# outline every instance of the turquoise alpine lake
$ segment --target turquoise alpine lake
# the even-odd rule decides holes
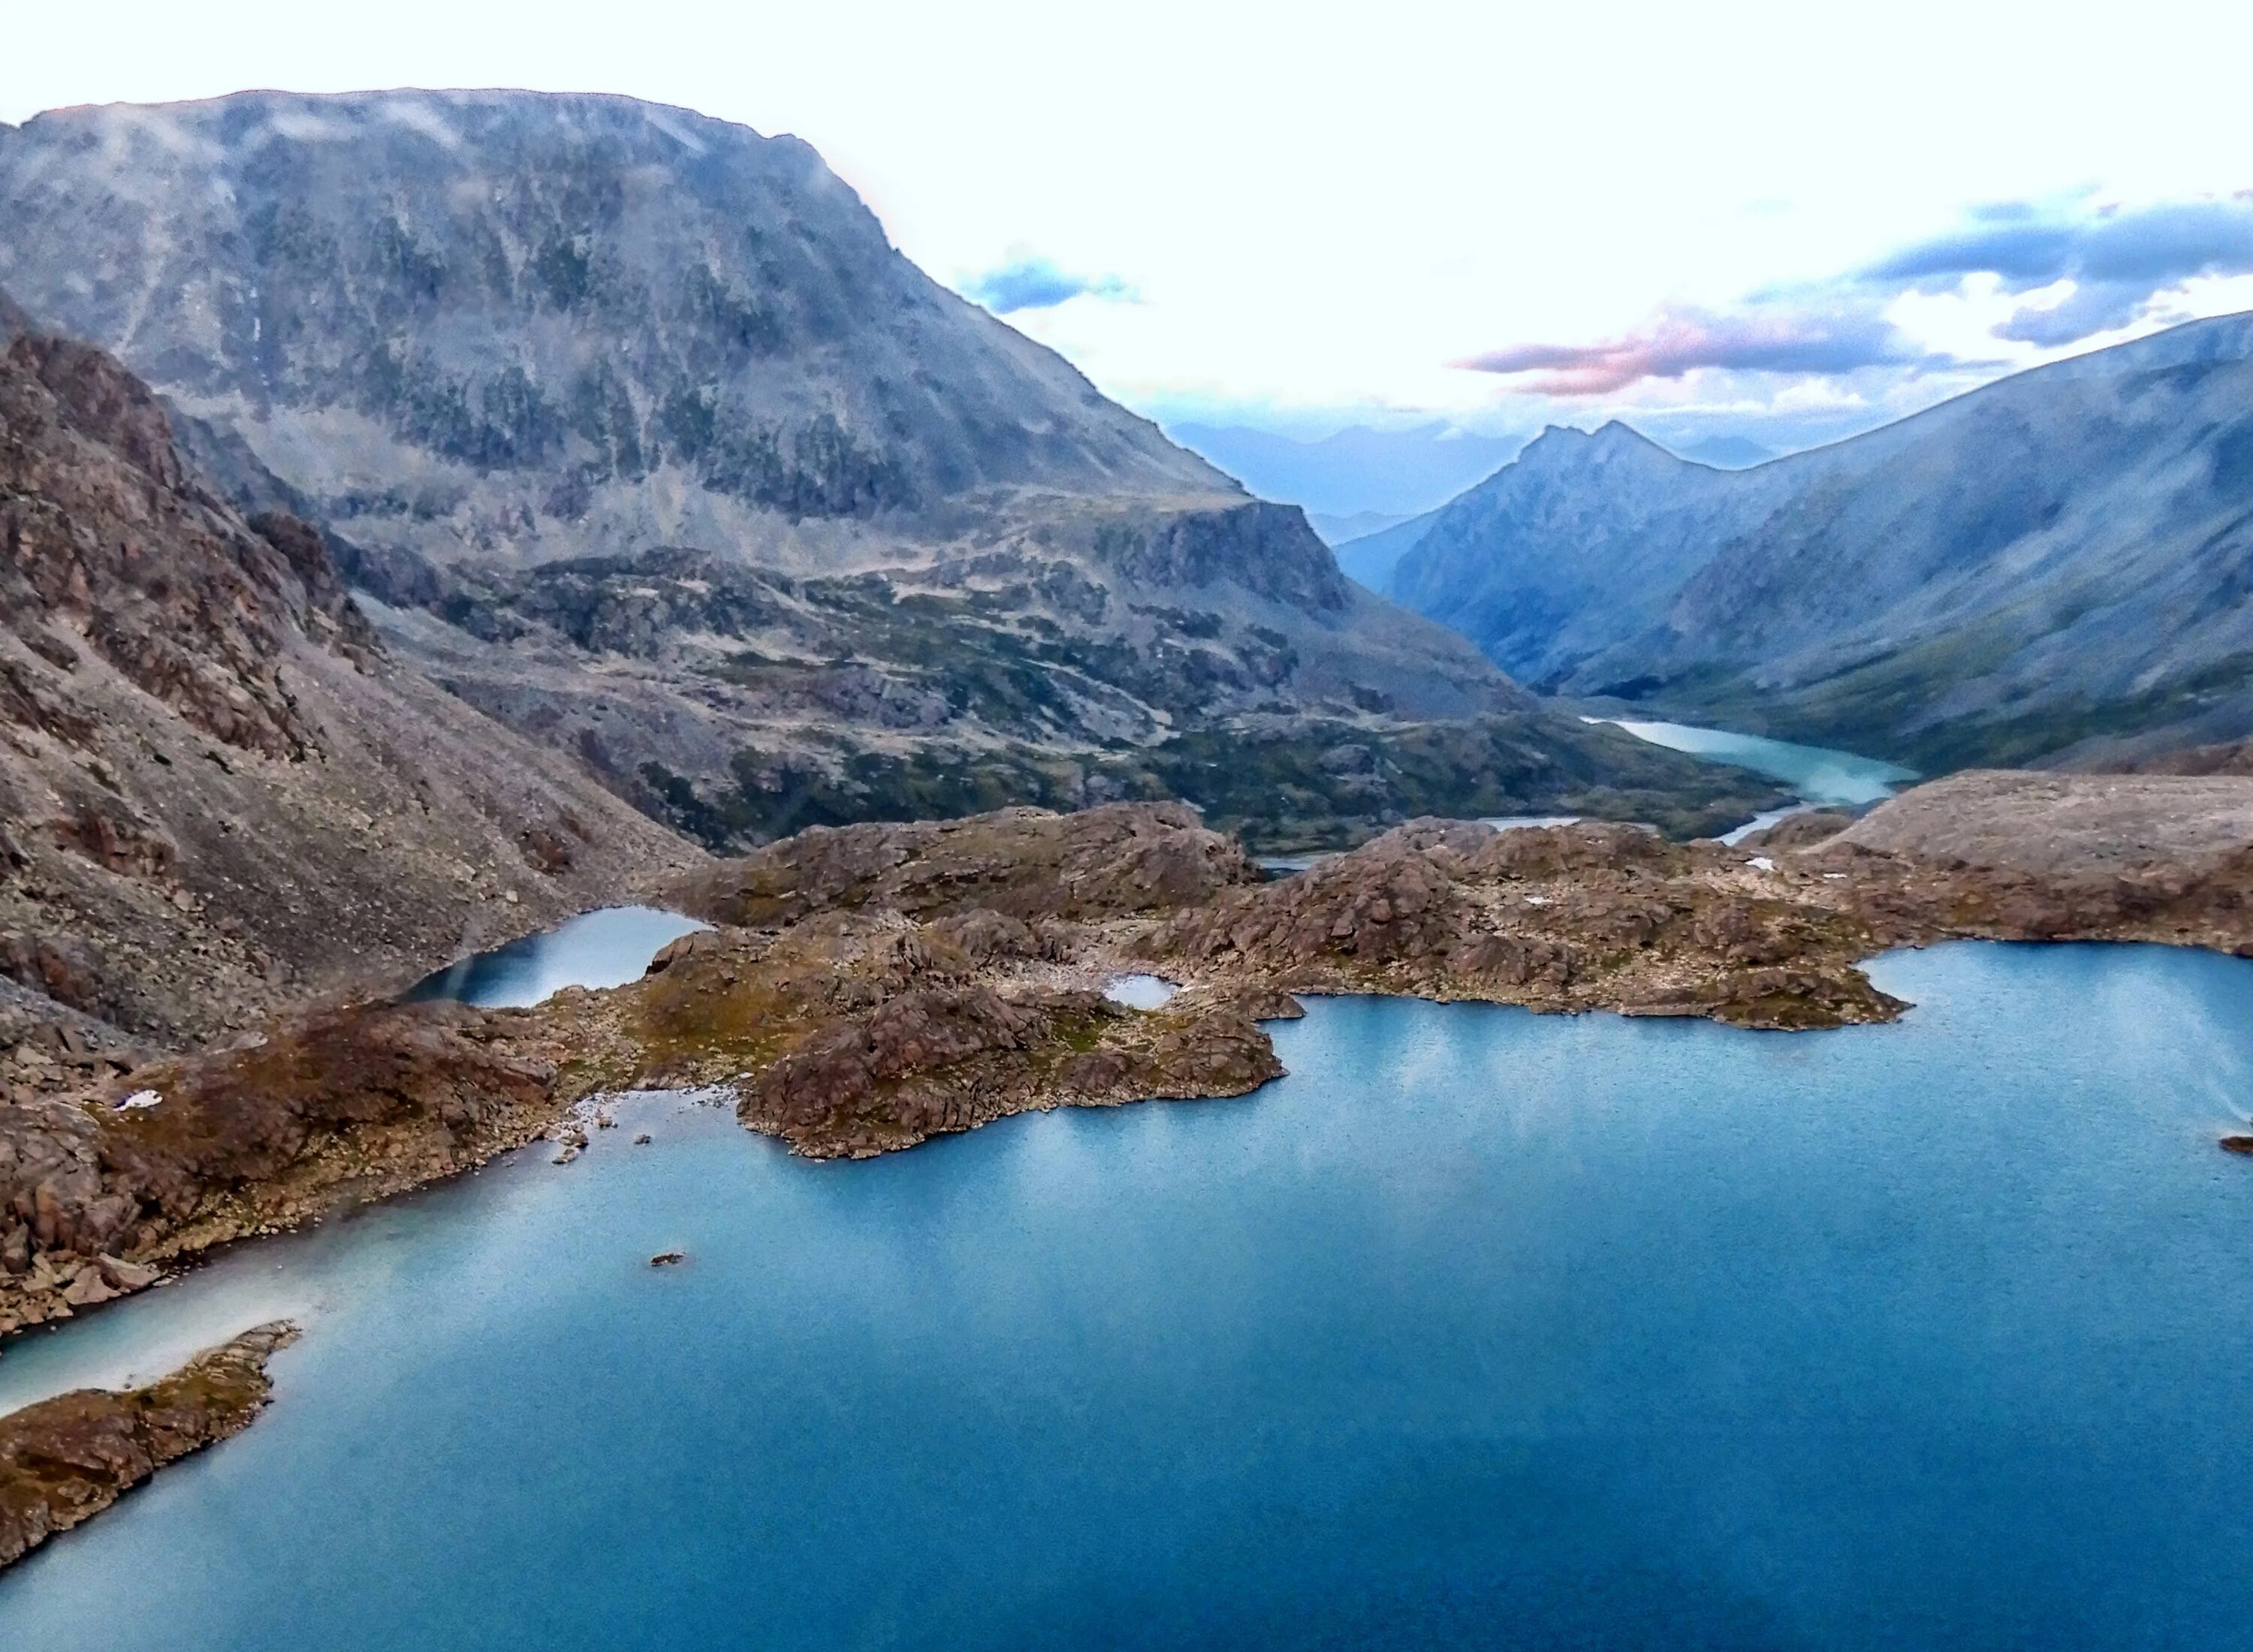
[[[263,1417],[0,1576],[0,1645],[169,1649],[1232,1648],[2253,1649],[2243,1574],[2252,1544],[2253,1165],[2216,1149],[2253,1101],[2253,963],[2165,948],[1957,944],[1875,960],[1878,983],[1917,1006],[1901,1024],[1807,1035],[1365,998],[1321,1000],[1273,1033],[1292,1076],[1247,1098],[1030,1115],[864,1163],[800,1161],[690,1097],[638,1098],[568,1167],[535,1149],[424,1194],[227,1254],[178,1283],[13,1345],[0,1363],[0,1408],[80,1382],[120,1380],[282,1311],[303,1321]]]

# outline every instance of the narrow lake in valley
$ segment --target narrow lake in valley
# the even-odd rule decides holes
[[[1877,959],[1871,972],[1917,1007],[1901,1024],[1808,1035],[1366,998],[1319,1000],[1274,1034],[1293,1076],[1248,1098],[1029,1115],[868,1162],[807,1163],[685,1096],[639,1098],[568,1167],[539,1147],[440,1188],[226,1255],[182,1281],[14,1345],[0,1365],[0,1407],[72,1381],[111,1381],[282,1311],[304,1321],[263,1418],[0,1576],[0,1642],[167,1649],[1199,1647],[2253,1648],[2241,1558],[2253,1549],[2253,1165],[2215,1147],[2253,1105],[2253,962],[2151,947],[1954,944]]]
[[[1868,805],[1891,796],[1898,786],[1919,778],[1914,770],[1883,761],[1835,749],[1800,745],[1752,735],[1658,721],[1590,718],[1590,721],[1610,721],[1639,739],[1699,757],[1754,770],[1794,789],[1803,801],[1793,806],[1763,812],[1721,836],[1724,842],[1733,842],[1814,806]]]
[[[1664,721],[1611,719],[1622,729],[1646,742],[1713,761],[1748,769],[1790,786],[1810,804],[1850,805],[1873,803],[1892,795],[1897,786],[1917,778],[1915,772],[1899,765],[1838,750],[1794,744],[1761,736]]]

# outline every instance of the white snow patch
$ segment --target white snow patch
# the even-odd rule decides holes
[[[706,152],[707,145],[696,136],[662,114],[652,111],[645,115],[648,124],[673,139],[692,153],[701,155]]]
[[[386,101],[377,108],[380,118],[424,136],[448,150],[459,150],[462,141],[459,132],[429,102],[417,99],[401,98]]]

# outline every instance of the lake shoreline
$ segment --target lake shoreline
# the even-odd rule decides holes
[[[586,1096],[629,1089],[729,1086],[744,1124],[812,1156],[868,1156],[1030,1109],[1247,1092],[1280,1071],[1259,1021],[1291,1012],[1292,993],[1367,993],[1808,1028],[1893,1019],[1903,1007],[1871,986],[1859,963],[1886,948],[1945,938],[2155,940],[2231,951],[2253,947],[2242,864],[2159,858],[2133,877],[2104,861],[2028,868],[1919,859],[1915,840],[1863,841],[1908,807],[1918,821],[1988,819],[2007,837],[2019,799],[1978,777],[1920,789],[1863,821],[1802,814],[1747,845],[1675,844],[1626,828],[1586,825],[1499,833],[1459,823],[1415,823],[1283,881],[1265,880],[1237,846],[1162,805],[807,833],[672,892],[680,910],[712,925],[670,943],[641,981],[605,992],[570,989],[532,1010],[485,1010],[449,1003],[354,1005],[277,1021],[255,1046],[150,1064],[84,1098],[33,1112],[17,1154],[59,1215],[35,1239],[34,1265],[0,1275],[0,1324],[17,1330],[98,1305],[150,1268],[457,1174],[558,1129]],[[1103,1000],[1105,980],[1145,968],[1189,988],[1161,1009],[1133,1011]],[[165,1098],[145,1111],[117,1110],[127,1089]],[[2167,784],[2148,781],[2137,794],[2172,807]]]

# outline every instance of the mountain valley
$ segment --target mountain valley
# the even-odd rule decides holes
[[[1761,805],[1765,788],[1593,729],[1528,696],[1454,635],[1350,583],[1297,509],[1266,505],[1099,394],[1063,360],[922,275],[806,144],[628,99],[420,93],[310,98],[256,93],[205,104],[59,111],[0,134],[0,281],[40,324],[113,351],[169,400],[185,452],[245,513],[281,509],[317,524],[391,652],[497,720],[584,765],[617,794],[715,848],[740,847],[809,823],[1172,794],[1280,842],[1349,840],[1410,814],[1572,811],[1710,830]],[[1250,765],[1215,761],[1216,745],[1253,752]]]

